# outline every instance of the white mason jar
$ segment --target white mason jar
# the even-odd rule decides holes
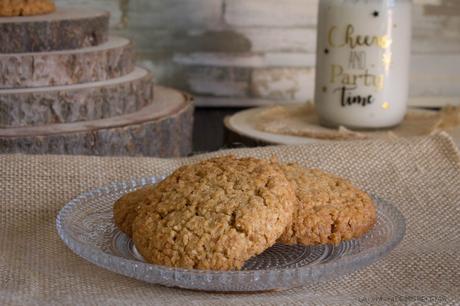
[[[331,127],[343,126],[353,128],[382,128],[396,126],[402,121],[407,109],[411,37],[411,0],[319,0],[319,10],[315,101],[316,108],[322,124]]]

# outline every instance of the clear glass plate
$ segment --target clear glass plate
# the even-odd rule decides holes
[[[162,177],[151,177],[126,182],[116,183],[84,193],[71,201],[61,210],[56,220],[58,233],[69,248],[82,257],[99,266],[123,275],[151,283],[197,290],[229,292],[234,291],[241,291],[245,292],[287,289],[340,276],[355,271],[376,261],[390,252],[403,238],[405,231],[405,219],[397,208],[381,199],[375,198],[378,211],[377,224],[372,230],[360,239],[344,242],[337,246],[327,245],[308,247],[277,244],[258,256],[247,261],[242,271],[224,272],[180,269],[146,263],[138,253],[130,239],[116,228],[113,221],[112,204],[124,194],[147,184],[156,184]]]

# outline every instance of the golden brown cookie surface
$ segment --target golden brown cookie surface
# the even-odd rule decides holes
[[[50,13],[55,11],[55,6],[53,1],[49,0],[0,0],[0,16],[6,17],[21,16],[28,16],[44,14]]]
[[[279,166],[270,162],[251,158],[238,159],[231,156],[225,156],[182,167],[156,186],[149,196],[149,201],[140,207],[133,225],[133,240],[139,252],[151,263],[186,268],[213,270],[229,270],[241,268],[245,261],[273,245],[291,221],[295,203],[294,191]]]
[[[132,225],[137,214],[137,207],[143,203],[143,202],[148,201],[148,195],[152,193],[154,186],[150,185],[137,190],[133,192],[129,193],[125,195],[115,202],[113,209],[114,215],[114,221],[117,227],[123,232],[130,237],[132,236]]]
[[[342,178],[329,174],[317,169],[307,169],[294,164],[281,166],[289,181],[293,183],[298,201],[298,207],[294,214],[292,226],[287,228],[279,241],[283,243],[310,245],[331,243],[335,244],[358,237],[366,233],[376,223],[376,211],[372,199],[364,192],[356,188],[348,181]]]

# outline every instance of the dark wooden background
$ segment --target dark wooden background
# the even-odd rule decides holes
[[[232,147],[232,144],[226,144],[224,138],[224,126],[223,121],[225,117],[243,109],[241,108],[197,108],[195,111],[195,117],[193,141],[193,149],[194,153],[208,152],[218,150],[223,148]]]

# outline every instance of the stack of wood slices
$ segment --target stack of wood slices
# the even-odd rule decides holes
[[[190,97],[175,90],[153,85],[153,73],[135,66],[132,44],[128,39],[108,36],[109,13],[93,9],[75,8],[58,8],[54,11],[54,6],[41,6],[35,10],[20,1],[11,1],[1,8],[0,27],[0,153],[111,155],[181,156],[190,153],[193,116],[193,104]]]

